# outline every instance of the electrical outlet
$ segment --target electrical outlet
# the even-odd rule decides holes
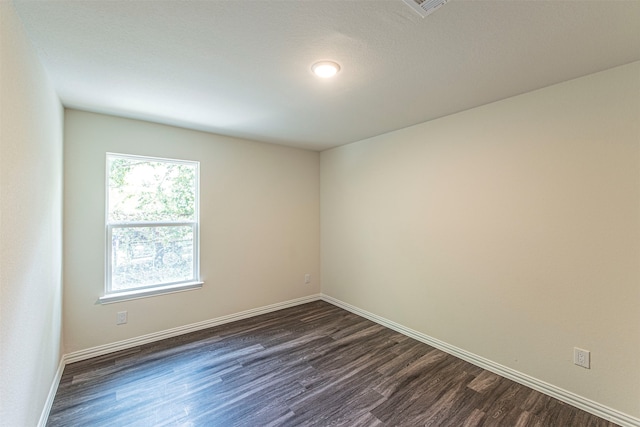
[[[587,369],[590,369],[590,352],[587,350],[582,349],[574,347],[574,364],[583,367]]]
[[[305,274],[304,278],[304,282],[305,284],[309,284],[311,281],[311,275],[309,274]]]
[[[117,312],[116,323],[116,325],[126,324],[128,320],[128,312],[126,311],[119,311],[121,312]]]

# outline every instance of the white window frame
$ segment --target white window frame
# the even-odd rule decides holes
[[[199,169],[199,162],[175,159],[107,152],[105,158],[105,229],[106,233],[105,256],[105,283],[104,294],[98,301],[103,304],[176,292],[198,289],[202,287],[203,283],[200,279],[199,238],[200,219],[199,210],[199,186],[200,180]],[[194,221],[137,221],[133,222],[119,221],[111,222],[109,218],[109,180],[110,176],[109,165],[110,158],[121,158],[142,161],[183,164],[195,167],[195,178]],[[153,227],[170,227],[172,226],[191,226],[193,235],[193,270],[192,279],[183,281],[154,284],[127,290],[112,290],[112,261],[113,229],[118,228]]]

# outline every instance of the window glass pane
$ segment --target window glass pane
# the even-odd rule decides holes
[[[109,156],[108,166],[109,170],[108,218],[109,222],[121,222],[154,221],[162,222],[177,221],[195,221],[196,215],[195,209],[196,187],[196,166],[192,164],[186,164],[168,161],[155,161],[151,159],[141,159],[113,156]]]
[[[194,251],[193,226],[157,226],[153,227],[112,227],[111,291],[120,291],[166,283],[182,282],[194,280],[193,255]]]

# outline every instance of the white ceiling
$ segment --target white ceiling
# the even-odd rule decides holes
[[[424,20],[401,0],[331,1],[327,0],[197,1],[19,1],[14,3],[64,105],[68,107],[154,121],[222,134],[318,150],[345,144],[640,59],[640,0],[560,1],[468,1],[452,0]],[[310,73],[311,64],[324,58],[338,61],[343,68],[334,80],[320,80]]]

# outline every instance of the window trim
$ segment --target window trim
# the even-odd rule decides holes
[[[192,282],[182,282],[177,284],[169,285],[156,286],[152,288],[145,288],[129,291],[115,292],[108,294],[106,294],[98,299],[99,304],[107,304],[129,300],[149,297],[192,290],[201,289],[204,283],[201,281],[196,281]]]
[[[105,274],[104,293],[97,301],[102,304],[107,304],[127,300],[154,296],[196,289],[200,289],[204,283],[200,279],[200,222],[199,204],[200,162],[196,161],[175,159],[107,152],[105,156],[105,246]],[[137,221],[127,222],[119,221],[109,222],[109,199],[110,179],[109,160],[113,158],[121,158],[133,160],[163,162],[178,164],[183,164],[195,167],[194,221]],[[112,281],[112,229],[117,228],[156,227],[170,227],[173,226],[191,226],[193,238],[193,270],[192,279],[184,281],[165,283],[150,285],[129,290],[119,290],[113,291],[111,287]]]

